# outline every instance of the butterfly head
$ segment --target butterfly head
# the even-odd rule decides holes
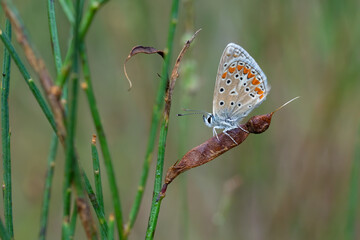
[[[212,113],[208,113],[205,115],[203,115],[203,119],[205,123],[208,127],[213,127],[214,125],[214,115]]]

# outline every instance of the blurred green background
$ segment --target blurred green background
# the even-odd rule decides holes
[[[212,97],[218,63],[225,46],[230,42],[238,43],[251,54],[265,73],[272,88],[267,100],[249,115],[268,113],[295,96],[302,97],[274,115],[270,129],[261,135],[250,135],[244,143],[208,164],[191,170],[180,176],[170,185],[161,209],[155,239],[360,239],[359,211],[356,206],[359,174],[354,173],[354,162],[359,161],[360,135],[359,89],[360,85],[360,1],[347,1],[281,1],[234,1],[183,0],[180,6],[179,22],[176,32],[173,59],[177,56],[186,38],[198,28],[202,29],[186,56],[173,98],[165,162],[166,169],[189,150],[212,136],[212,130],[204,125],[200,116],[176,117],[182,108],[212,110]],[[91,71],[97,100],[113,158],[125,217],[129,212],[139,180],[147,142],[151,113],[163,61],[157,56],[138,55],[127,63],[128,74],[133,81],[133,88],[130,92],[123,71],[123,63],[132,47],[139,44],[164,49],[166,42],[171,2],[162,0],[145,1],[139,0],[111,0],[99,12],[89,31],[86,42],[89,52]],[[36,102],[14,64],[12,64],[10,99],[10,117],[12,152],[14,227],[16,239],[37,239],[47,157],[52,131]],[[46,1],[36,0],[28,1],[14,0],[26,25],[38,52],[44,58],[53,77],[55,73],[47,22]],[[95,131],[84,93],[80,94],[77,145],[80,161],[90,174],[91,166],[90,137]],[[49,239],[60,239],[62,215],[62,187],[64,155],[60,147],[57,157],[48,234]],[[154,161],[143,202],[130,239],[144,239],[151,202],[154,168]],[[69,25],[57,1],[55,0],[60,42],[64,58],[68,45]],[[107,217],[113,209],[105,175],[103,175]],[[76,239],[86,239],[79,222]],[[1,11],[1,25],[4,29],[4,17]]]

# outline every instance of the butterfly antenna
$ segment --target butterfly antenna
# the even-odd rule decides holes
[[[185,109],[184,109],[181,110],[189,112],[191,113],[180,114],[176,114],[179,116],[183,116],[197,114],[207,114],[207,112],[202,110]]]
[[[285,103],[274,111],[271,113],[273,114],[287,105],[293,101],[301,97],[299,96],[298,96],[294,98]]]
[[[187,109],[181,109],[184,111],[194,112],[203,113],[208,113],[205,111],[201,110]]]
[[[200,114],[204,114],[204,112],[192,112],[192,113],[178,114],[176,115],[179,116],[184,116],[189,115]]]

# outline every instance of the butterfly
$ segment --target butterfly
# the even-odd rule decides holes
[[[226,132],[235,128],[240,128],[244,131],[249,132],[239,126],[239,122],[249,114],[254,109],[260,105],[266,98],[271,88],[264,73],[254,59],[240,46],[230,42],[226,47],[221,57],[217,73],[213,98],[213,113],[208,113],[202,117],[206,125],[213,128],[213,135],[217,136],[216,129],[224,129],[223,132],[231,138],[236,144],[235,140]]]

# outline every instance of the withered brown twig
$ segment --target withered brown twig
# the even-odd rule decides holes
[[[66,129],[64,123],[64,110],[61,104],[59,99],[61,95],[61,89],[54,85],[51,77],[46,67],[44,62],[41,58],[37,57],[29,41],[27,36],[24,31],[24,27],[19,19],[12,9],[10,8],[5,0],[1,0],[1,4],[4,11],[6,15],[11,22],[14,28],[14,31],[17,37],[17,40],[22,47],[24,51],[26,57],[31,67],[35,70],[39,77],[42,86],[46,94],[46,96],[53,112],[57,128],[58,133],[57,134],[62,142],[63,144],[66,133]]]
[[[183,48],[179,54],[177,58],[174,66],[172,72],[169,83],[168,88],[166,92],[165,99],[164,119],[168,119],[171,106],[171,101],[176,81],[179,76],[178,70],[179,70],[180,63],[185,53],[188,49],[190,45],[195,38],[197,34],[202,30],[198,29],[194,34],[185,44]]]
[[[227,132],[236,142],[236,143],[228,136],[223,133],[219,134],[218,137],[213,137],[209,139],[205,142],[189,151],[178,161],[172,166],[168,170],[165,178],[165,182],[160,193],[160,198],[164,197],[168,185],[180,174],[190,169],[204,164],[212,160],[233,148],[241,144],[248,137],[250,133],[259,134],[265,132],[269,128],[273,114],[288,104],[300,97],[295,97],[284,104],[271,113],[262,115],[254,116],[249,119],[247,123],[241,125],[241,128],[236,128],[231,130]],[[247,132],[243,131],[242,129],[249,131]]]
[[[79,216],[84,227],[84,229],[88,239],[97,239],[97,233],[95,224],[91,215],[91,213],[89,205],[85,199],[81,197],[77,197],[76,200],[77,210],[79,214]]]
[[[187,152],[181,159],[168,169],[165,179],[165,182],[161,191],[160,196],[164,197],[168,185],[180,174],[190,169],[204,164],[212,160],[233,148],[241,144],[249,135],[249,133],[253,133],[257,134],[262,133],[267,130],[270,125],[272,117],[274,112],[268,114],[255,116],[249,119],[247,123],[240,126],[249,132],[248,133],[239,128],[233,129],[227,132],[236,142],[236,143],[228,136],[223,133],[218,134],[218,140],[216,136],[209,139],[205,142]]]

